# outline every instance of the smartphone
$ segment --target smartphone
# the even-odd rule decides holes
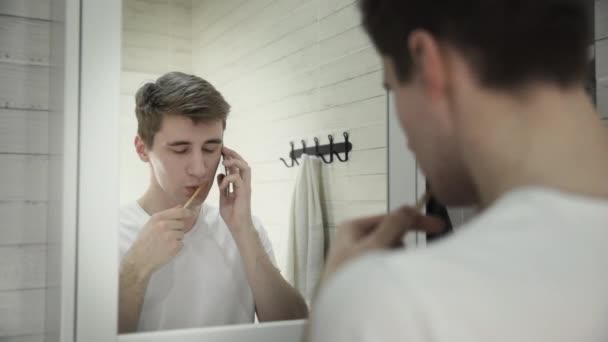
[[[225,190],[225,195],[228,196],[234,192],[232,183],[229,183],[228,187]],[[227,176],[229,175],[228,169],[224,166],[224,175]],[[222,152],[221,157],[221,162],[223,166],[224,155]]]

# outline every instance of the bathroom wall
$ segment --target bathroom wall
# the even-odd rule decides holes
[[[288,168],[279,160],[280,156],[289,160],[290,140],[301,148],[300,140],[305,139],[308,146],[314,145],[313,138],[318,137],[322,145],[328,143],[327,134],[333,134],[337,142],[343,141],[343,131],[349,132],[353,150],[347,163],[337,162],[323,166],[324,198],[331,233],[338,222],[354,217],[385,212],[387,207],[387,97],[382,85],[381,63],[361,27],[356,1],[351,0],[253,0],[249,1],[227,0],[193,1],[192,35],[194,72],[214,84],[225,96],[232,106],[224,143],[240,152],[253,169],[253,211],[266,224],[280,267],[285,267],[290,208],[295,179],[300,167]],[[217,193],[210,196],[216,202]]]
[[[50,0],[2,0],[0,4],[0,166],[0,263],[0,340],[4,342],[33,342],[43,341],[45,322],[46,263],[49,238],[47,232],[50,227],[47,223],[49,202],[49,183],[58,180],[49,178],[49,162],[54,146],[49,146],[49,124],[51,120],[49,113],[50,37]]]
[[[289,142],[304,139],[310,147],[317,136],[323,145],[328,143],[327,134],[334,134],[337,143],[343,140],[342,133],[348,130],[353,147],[349,162],[324,166],[325,194],[329,225],[332,233],[336,223],[357,216],[384,212],[387,206],[386,127],[387,101],[382,82],[380,61],[361,29],[355,1],[333,0],[256,0],[246,1],[224,0],[165,1],[153,0],[124,0],[123,5],[123,32],[120,147],[121,179],[121,203],[132,201],[144,191],[149,179],[146,165],[138,160],[133,148],[133,139],[136,132],[133,97],[138,87],[170,70],[192,72],[212,82],[224,95],[232,106],[225,138],[226,144],[240,152],[253,168],[253,210],[266,224],[280,267],[285,266],[289,210],[298,167],[288,169],[279,161],[279,157],[288,158]],[[212,191],[208,201],[217,204],[217,191]]]
[[[134,111],[134,96],[138,88],[146,82],[154,80],[168,71],[175,71],[192,72],[191,8],[192,0],[123,0],[123,8],[121,94],[120,144],[120,200],[121,204],[133,201],[145,191],[149,181],[147,165],[140,161],[135,152],[133,145],[133,140],[137,132],[137,123]]]

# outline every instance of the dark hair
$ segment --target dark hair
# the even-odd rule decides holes
[[[564,87],[585,80],[588,63],[588,47],[592,41],[592,22],[589,1],[585,0],[360,0],[363,25],[380,54],[393,59],[399,79],[402,83],[410,78],[412,71],[412,60],[407,42],[410,33],[418,28],[428,31],[438,40],[457,48],[466,57],[479,80],[485,86],[504,89],[518,87],[529,81],[552,81]]]
[[[225,129],[226,119],[230,110],[230,106],[224,99],[220,92],[215,89],[210,83],[199,77],[179,72],[170,72],[157,79],[155,83],[147,83],[138,90],[135,97],[136,101],[136,106],[135,110],[138,122],[138,133],[140,137],[149,148],[153,145],[154,136],[160,129],[162,121],[164,115],[181,115],[190,118],[195,122],[221,120]]]

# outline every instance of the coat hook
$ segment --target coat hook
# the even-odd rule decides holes
[[[300,165],[297,159],[304,154],[319,156],[326,165],[334,162],[334,156],[343,163],[349,160],[349,153],[352,149],[352,145],[349,141],[349,132],[342,132],[345,140],[343,144],[342,142],[334,144],[334,136],[331,134],[328,135],[329,144],[325,145],[320,145],[318,137],[314,137],[315,147],[307,147],[304,139],[300,140],[302,147],[302,149],[295,150],[294,142],[290,141],[291,151],[289,155],[291,159],[291,164],[288,164],[286,160],[282,158],[279,159],[284,163],[286,167],[290,168],[296,165]],[[344,151],[344,157],[339,155]],[[330,154],[326,159],[326,154]]]
[[[349,139],[349,135],[347,132],[343,132],[343,135],[345,139],[345,143],[344,143],[346,147],[345,150],[345,158],[343,159],[340,157],[338,153],[334,152],[333,153],[333,149],[332,149],[332,153],[336,155],[336,156],[341,162],[345,162],[349,160],[349,156],[348,155],[349,151],[348,148],[349,142],[348,137]]]
[[[319,141],[317,137],[314,138],[315,146],[315,151],[317,156],[320,157],[325,164],[329,164],[333,162],[333,155],[331,152],[329,161],[326,160],[323,155],[319,150]]]
[[[284,158],[280,158],[280,160],[284,163],[286,167],[291,168],[295,166],[295,165],[299,165],[295,157],[294,148],[294,143],[290,141],[291,149],[290,157],[291,161],[291,165],[290,165],[286,162]]]

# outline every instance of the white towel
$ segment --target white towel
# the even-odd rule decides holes
[[[303,154],[300,164],[301,169],[296,181],[292,203],[289,232],[287,275],[289,281],[302,295],[309,304],[320,279],[324,264],[327,234],[327,228],[325,223],[322,203],[323,195],[322,188],[321,159]]]

